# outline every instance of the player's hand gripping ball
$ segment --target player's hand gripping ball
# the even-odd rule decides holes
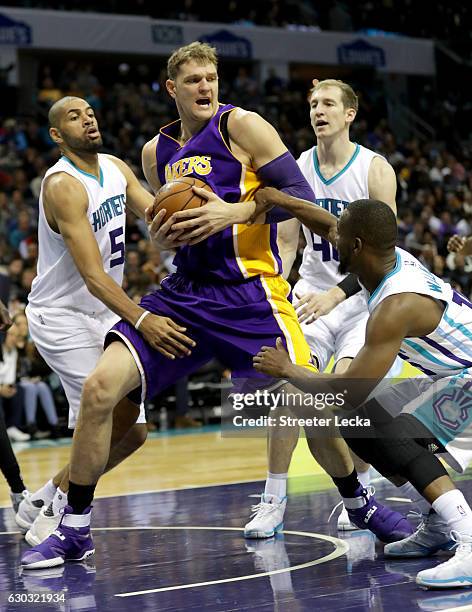
[[[202,180],[192,177],[183,177],[164,184],[156,194],[151,215],[153,219],[159,211],[165,208],[166,212],[163,222],[167,221],[173,213],[183,210],[193,209],[205,205],[207,201],[203,198],[197,195],[192,189],[193,186],[200,188],[205,189],[211,193],[213,192],[212,188]]]

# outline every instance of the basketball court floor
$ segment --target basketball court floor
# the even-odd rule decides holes
[[[440,556],[425,560],[389,561],[383,557],[382,546],[366,530],[339,535],[334,516],[328,524],[328,517],[339,499],[328,478],[312,460],[303,439],[298,446],[289,479],[289,499],[284,532],[268,540],[245,540],[241,530],[262,488],[266,468],[264,439],[224,438],[218,429],[206,428],[199,432],[154,434],[140,451],[100,482],[94,507],[94,532],[96,555],[87,563],[70,564],[48,570],[21,572],[19,558],[27,546],[15,526],[5,484],[0,486],[0,605],[1,611],[52,610],[163,611],[186,610],[235,611],[239,610],[284,611],[395,611],[472,610],[472,590],[425,591],[415,584],[415,573],[441,561]],[[47,442],[15,447],[28,487],[34,491],[67,460],[70,444],[56,445]],[[376,495],[394,508],[407,510],[408,504],[396,495],[395,488],[376,478]],[[461,489],[472,498],[472,472],[460,479]]]

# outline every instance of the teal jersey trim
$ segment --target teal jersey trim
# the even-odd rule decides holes
[[[452,327],[453,327],[457,329],[464,334],[464,335],[468,340],[472,340],[472,333],[462,324],[456,322],[447,315],[445,310],[444,314],[443,315],[444,320]]]
[[[466,358],[471,359],[472,357],[472,351],[466,351],[464,347],[464,343],[457,339],[451,334],[454,332],[448,333],[443,330],[439,328],[436,328],[435,332],[443,338],[459,349],[462,354],[465,354]],[[452,325],[454,328],[458,324]]]
[[[103,187],[104,179],[103,172],[101,166],[100,167],[99,179],[94,175],[85,171],[81,170],[74,162],[64,155],[60,158],[65,160],[79,172],[86,176],[95,180],[99,183],[101,187]]]
[[[417,343],[409,339],[404,339],[403,342],[416,351],[428,360],[435,364],[445,368],[458,371],[459,367],[453,364],[448,364],[438,359],[427,350],[423,347]]]
[[[360,151],[360,145],[356,143],[355,149],[353,154],[351,158],[342,170],[341,170],[334,176],[329,179],[325,179],[321,173],[317,154],[317,147],[315,146],[313,150],[313,162],[315,170],[318,176],[322,182],[326,185],[330,185],[344,174],[349,168],[355,160],[358,155]]]
[[[395,266],[382,280],[374,291],[369,298],[368,303],[370,303],[372,299],[376,296],[387,280],[389,278],[395,274],[400,271],[401,265],[401,258],[399,253],[397,251],[396,256],[396,262]]]

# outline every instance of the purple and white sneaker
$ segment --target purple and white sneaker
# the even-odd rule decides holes
[[[365,488],[359,487],[355,493],[355,497],[351,498],[346,498],[343,500],[351,522],[361,529],[369,529],[383,542],[389,543],[404,539],[413,533],[414,529],[407,519],[401,514],[379,503],[374,497],[374,491],[372,487]]]
[[[67,561],[81,561],[93,555],[95,551],[90,531],[91,506],[85,509],[82,514],[72,514],[71,506],[66,506],[60,524],[52,534],[40,544],[30,549],[23,554],[20,564],[26,569],[41,569],[60,565]]]

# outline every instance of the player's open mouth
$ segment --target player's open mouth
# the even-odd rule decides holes
[[[323,127],[329,124],[328,123],[328,122],[321,120],[317,120],[315,124],[316,127]]]
[[[87,131],[87,135],[90,137],[95,138],[100,136],[99,132],[97,128],[89,128]]]
[[[196,101],[196,103],[197,105],[203,108],[210,108],[211,104],[210,99],[208,98],[201,98]]]

